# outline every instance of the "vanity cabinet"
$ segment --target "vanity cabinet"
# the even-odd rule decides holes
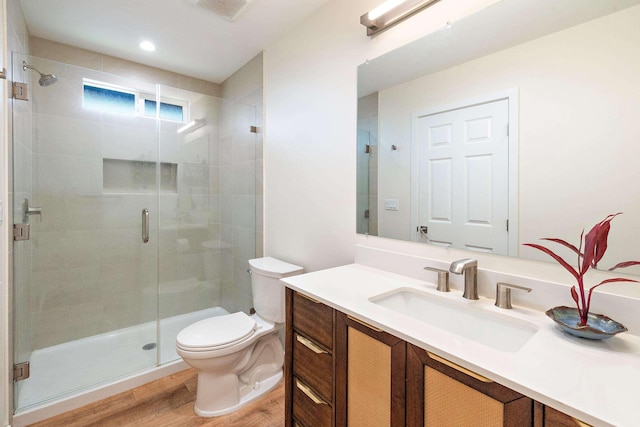
[[[587,425],[563,413],[534,401],[530,398],[370,325],[292,290],[286,289],[285,422],[286,427],[329,427],[446,426],[477,425],[486,426],[583,427]]]

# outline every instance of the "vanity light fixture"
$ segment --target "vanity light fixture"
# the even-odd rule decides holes
[[[367,29],[367,35],[371,36],[402,21],[412,15],[430,6],[440,0],[389,0],[367,13],[361,16],[360,21]]]
[[[177,130],[178,135],[179,134],[187,132],[191,132],[199,128],[200,128],[206,124],[206,122],[204,118],[200,118],[202,119],[196,119],[191,121]]]

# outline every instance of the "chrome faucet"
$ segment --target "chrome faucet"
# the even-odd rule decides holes
[[[450,266],[450,272],[456,274],[464,274],[464,281],[465,281],[463,297],[467,299],[475,300],[479,299],[477,291],[477,260],[473,259],[462,259],[457,261],[452,262]]]

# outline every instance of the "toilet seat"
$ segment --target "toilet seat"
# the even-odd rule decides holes
[[[231,314],[209,318],[197,322],[187,327],[180,332],[176,339],[177,347],[183,350],[191,352],[203,352],[224,349],[238,344],[250,339],[255,333],[258,328],[256,321],[242,312],[237,312]]]

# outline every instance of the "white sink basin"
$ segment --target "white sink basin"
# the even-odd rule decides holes
[[[399,288],[392,291],[372,297],[369,301],[396,312],[498,350],[506,352],[517,352],[539,330],[535,324],[526,321],[477,307],[477,303],[457,302],[411,288]]]

